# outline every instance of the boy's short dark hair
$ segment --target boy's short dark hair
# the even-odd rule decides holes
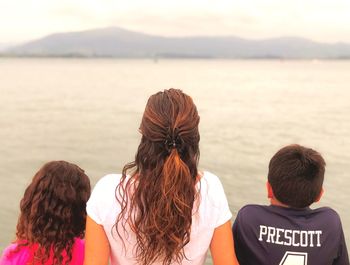
[[[282,203],[295,208],[304,208],[316,201],[321,192],[324,178],[325,168],[325,162],[322,156],[315,150],[295,144],[280,149],[271,159],[269,165],[268,180],[272,188],[275,197]]]

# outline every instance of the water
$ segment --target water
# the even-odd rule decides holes
[[[94,184],[101,176],[113,172],[120,172],[123,165],[132,160],[140,138],[137,130],[148,95],[170,87],[180,88],[193,97],[200,113],[201,151],[200,168],[214,172],[221,178],[234,216],[241,206],[248,203],[267,203],[265,188],[268,161],[281,146],[292,143],[304,144],[320,151],[326,160],[325,194],[318,206],[328,205],[334,208],[341,216],[348,245],[350,244],[350,216],[347,210],[350,206],[349,179],[350,165],[350,61],[261,61],[199,60],[161,60],[156,63],[148,60],[62,59],[2,59],[0,61],[0,144],[1,148],[0,159],[0,251],[14,238],[20,198],[33,175],[44,162],[57,159],[64,159],[78,164],[85,169]]]

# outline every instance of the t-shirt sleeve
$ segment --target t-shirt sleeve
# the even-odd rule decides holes
[[[233,224],[232,229],[233,237],[235,245],[235,249],[237,245],[240,245],[238,244],[239,238],[239,232],[240,234],[239,227],[240,229],[239,224],[239,216],[238,214]]]
[[[241,265],[242,264],[258,264],[245,259],[246,255],[247,257],[246,250],[250,248],[247,246],[246,237],[244,231],[244,226],[247,222],[242,221],[242,209],[238,212],[233,225],[232,228],[233,237],[234,241],[235,253],[237,258]]]
[[[337,259],[333,262],[333,265],[349,265],[349,259],[346,244],[343,231],[341,227],[341,237],[339,246],[338,255]]]
[[[214,196],[215,201],[216,215],[214,226],[215,228],[220,226],[228,221],[232,218],[232,213],[231,213],[225,192],[221,182],[217,176],[213,175],[213,192],[212,196]]]
[[[28,248],[24,247],[18,250],[16,249],[18,245],[16,244],[18,243],[12,243],[12,244],[5,248],[0,259],[0,265],[4,265],[23,264],[27,264],[30,254],[28,250]]]
[[[98,224],[102,225],[106,217],[107,213],[109,209],[108,205],[109,205],[113,202],[115,193],[115,188],[114,181],[117,175],[107,175],[99,180],[96,184],[87,203],[86,211],[88,216],[92,219]]]
[[[9,247],[5,248],[0,258],[0,265],[9,265],[11,264],[11,260],[9,258],[9,253],[16,248],[12,246],[14,245],[10,245]]]
[[[232,226],[232,234],[233,232],[235,243],[237,239],[238,241],[239,227],[239,216],[238,214]]]

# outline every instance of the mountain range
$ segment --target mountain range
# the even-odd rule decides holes
[[[350,44],[346,43],[340,43],[330,44],[317,42],[302,38],[292,37],[286,37],[258,40],[252,40],[231,36],[216,37],[206,36],[184,37],[164,37],[135,32],[116,27],[111,27],[107,28],[97,29],[76,32],[58,33],[46,36],[46,37],[8,48],[0,54],[4,56],[65,57],[105,57],[128,58],[227,58],[238,59],[261,58],[294,59],[350,59]]]

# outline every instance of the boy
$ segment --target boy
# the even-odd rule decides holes
[[[323,192],[322,184],[324,179],[325,161],[319,153],[311,149],[298,145],[290,145],[279,150],[272,158],[269,165],[267,188],[268,196],[271,206],[253,205],[248,205],[240,209],[232,229],[234,236],[236,255],[241,265],[349,265],[348,255],[341,223],[338,214],[332,209],[324,207],[313,210],[309,208],[311,204],[320,200]]]

